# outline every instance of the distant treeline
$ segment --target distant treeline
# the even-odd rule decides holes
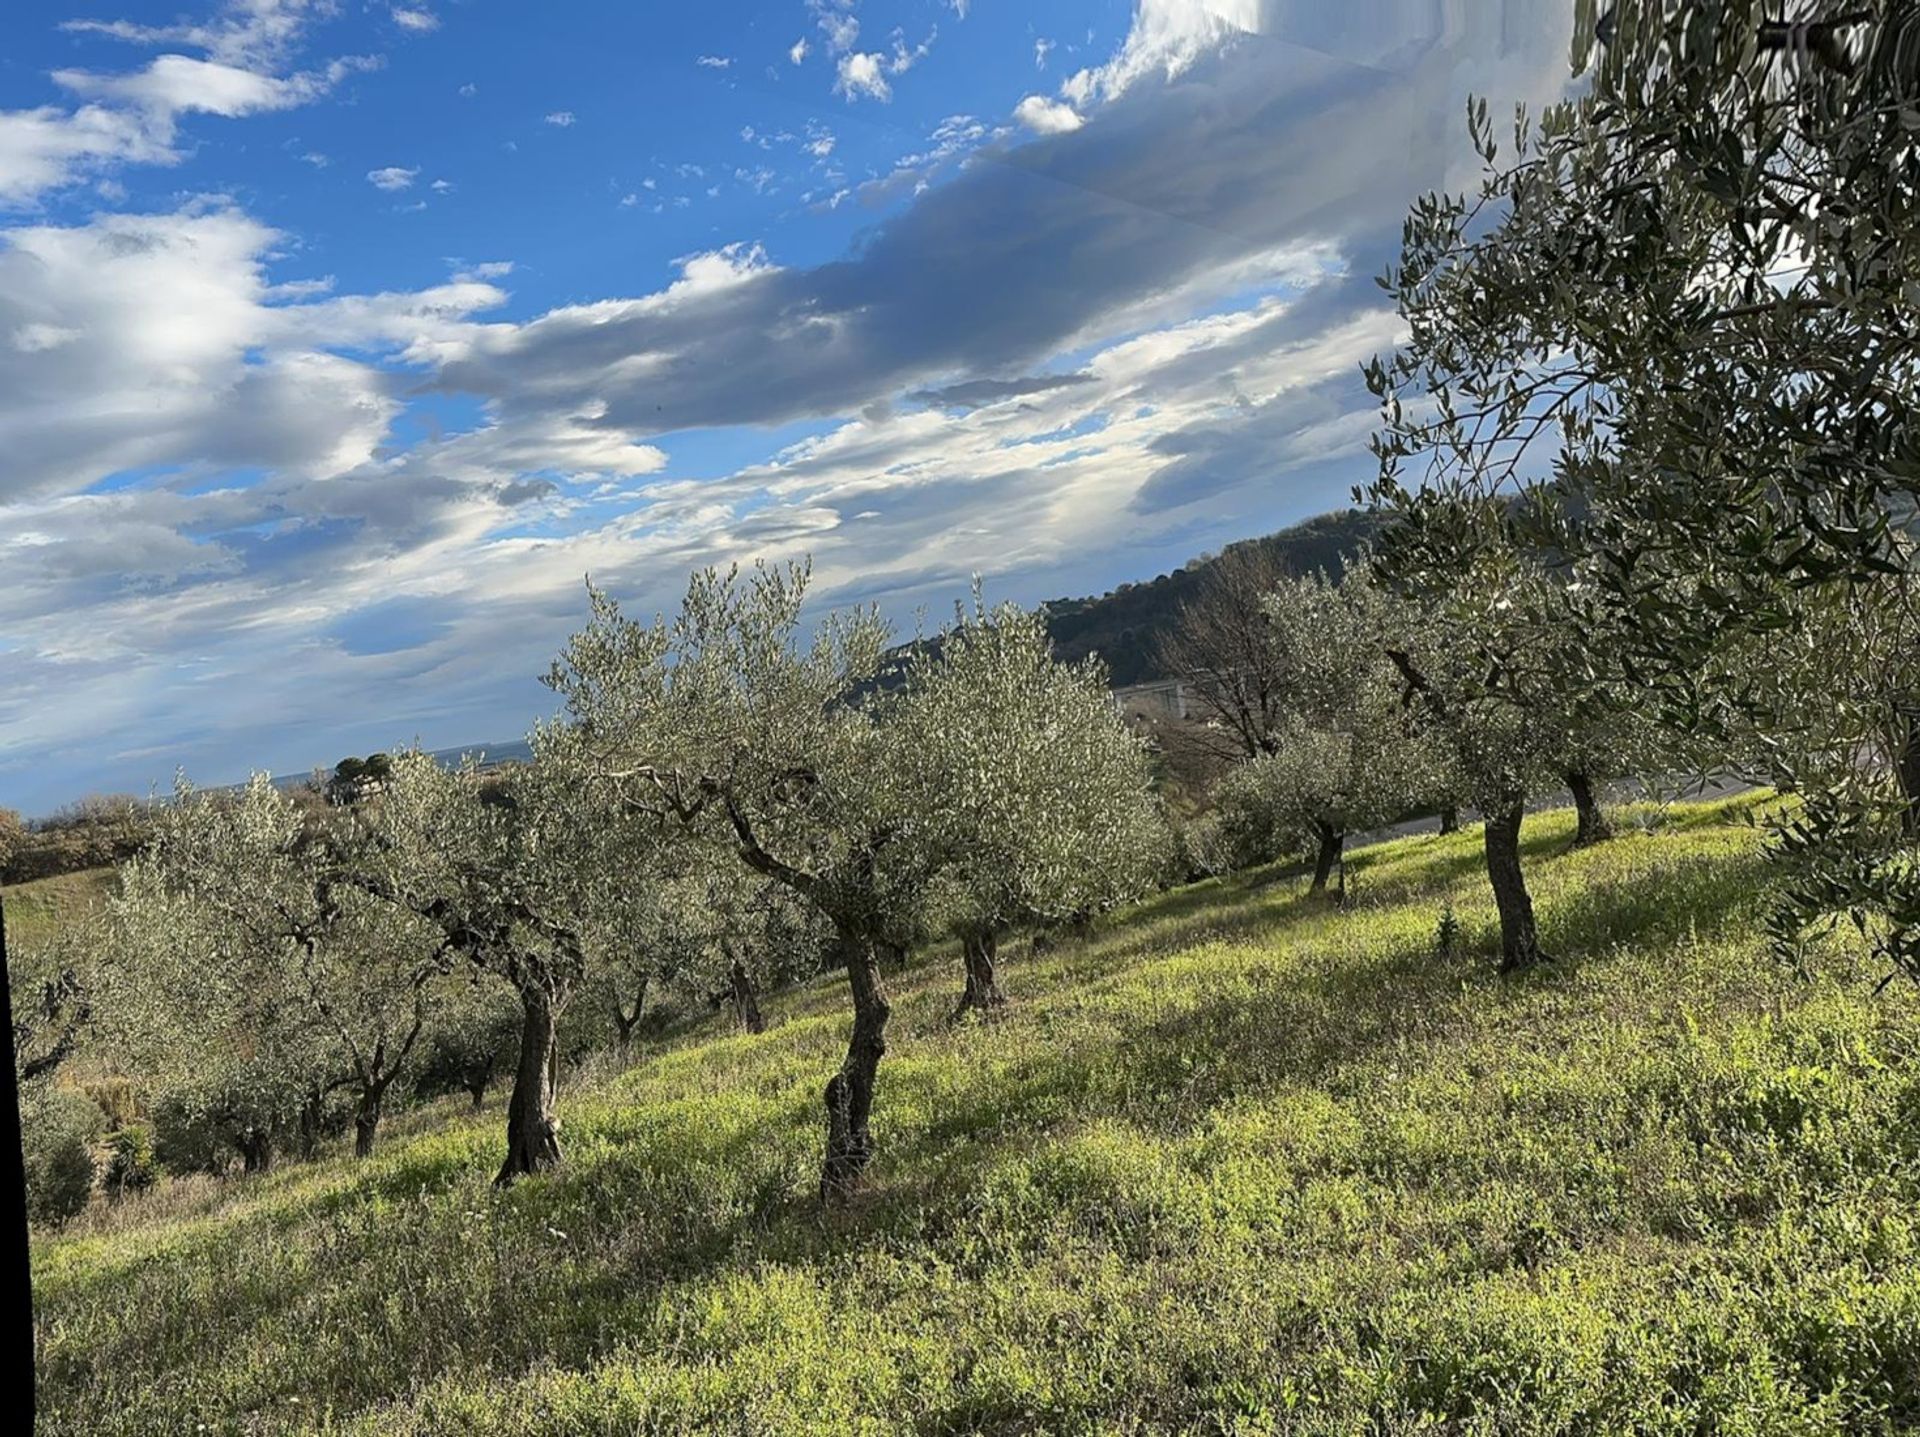
[[[1100,597],[1050,600],[1046,605],[1048,626],[1058,660],[1072,663],[1096,651],[1106,663],[1115,688],[1170,677],[1159,657],[1177,622],[1181,606],[1198,596],[1217,557],[1207,554],[1170,573],[1139,584],[1125,584]],[[1361,511],[1351,510],[1320,515],[1268,536],[1241,541],[1229,548],[1267,550],[1281,571],[1303,576],[1321,572],[1337,579],[1346,560],[1358,554],[1378,530],[1380,520]]]
[[[16,884],[125,861],[144,847],[152,832],[149,803],[129,795],[90,795],[41,819],[27,821],[12,810],[0,809],[0,883]]]

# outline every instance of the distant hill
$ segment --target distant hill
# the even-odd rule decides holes
[[[1142,583],[1124,584],[1100,597],[1052,600],[1045,607],[1058,658],[1072,662],[1097,651],[1107,663],[1115,688],[1166,677],[1155,664],[1155,642],[1173,624],[1182,603],[1197,594],[1215,557],[1203,556],[1172,572]],[[1318,516],[1273,534],[1236,543],[1228,549],[1253,546],[1270,550],[1287,569],[1302,574],[1323,570],[1333,575],[1378,532],[1380,520],[1359,510],[1350,510]]]

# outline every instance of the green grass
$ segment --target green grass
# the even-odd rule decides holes
[[[7,941],[26,945],[50,938],[60,925],[103,903],[113,887],[114,869],[102,866],[6,887],[0,894],[4,898]]]
[[[331,1160],[223,1186],[203,1180],[88,1218],[34,1254],[47,1432],[631,1433],[636,1432],[1834,1433],[1909,1430],[1920,1421],[1920,1003],[1827,954],[1807,980],[1777,966],[1757,935],[1760,865],[1738,801],[1677,811],[1667,828],[1568,855],[1569,814],[1530,819],[1526,843],[1551,969],[1501,981],[1475,833],[1401,840],[1358,857],[1353,909],[1334,912],[1269,874],[1200,884],[1112,920],[1086,943],[1005,965],[1016,1008],[992,1024],[947,1028],[958,965],[933,960],[894,981],[895,1013],[875,1121],[881,1151],[870,1186],[851,1209],[823,1214],[811,1197],[820,1132],[818,1093],[845,1040],[840,988],[830,979],[776,1001],[764,1036],[695,1032],[626,1073],[563,1093],[565,1173],[493,1194],[499,1110],[471,1119],[452,1105],[410,1118],[374,1161]],[[1440,909],[1452,901],[1468,941],[1452,960],[1432,953]]]

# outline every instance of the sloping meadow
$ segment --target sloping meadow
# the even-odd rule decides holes
[[[959,964],[938,952],[892,980],[896,1008],[875,1116],[881,1156],[857,1202],[827,1213],[815,1201],[821,1088],[844,1043],[843,1001],[833,977],[771,1001],[766,1035],[699,1032],[561,1096],[567,1169],[495,1194],[499,1117],[438,1107],[403,1125],[381,1157],[292,1166],[259,1180],[175,1185],[39,1242],[34,1260],[47,1432],[627,1433],[632,1432],[1893,1432],[1920,1426],[1920,1003],[1826,947],[1798,975],[1765,951],[1757,841],[1735,802],[1673,810],[1663,824],[1572,854],[1570,813],[1530,819],[1525,843],[1552,967],[1503,981],[1476,833],[1402,840],[1357,854],[1345,910],[1306,897],[1303,879],[1261,873],[1177,890],[1041,956],[1010,951],[1006,1016],[949,1028]],[[1460,934],[1443,953],[1440,919],[1451,906]]]

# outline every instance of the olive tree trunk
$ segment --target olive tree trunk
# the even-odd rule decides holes
[[[829,1125],[820,1188],[822,1201],[831,1202],[848,1196],[871,1161],[873,1152],[869,1121],[878,1066],[885,1051],[885,1029],[891,1009],[881,982],[880,958],[874,941],[866,935],[843,934],[842,942],[855,1017],[847,1051],[840,1070],[829,1080],[824,1094]]]
[[[302,1104],[299,1122],[299,1150],[301,1158],[310,1160],[316,1156],[323,1133],[324,1118],[325,1092],[317,1088],[310,1092]]]
[[[1458,808],[1454,805],[1449,805],[1442,808],[1439,813],[1439,834],[1447,835],[1457,832],[1460,826]]]
[[[1910,719],[1905,742],[1896,759],[1896,774],[1905,803],[1901,816],[1903,834],[1910,839],[1920,839],[1920,718]]]
[[[483,1107],[485,1094],[493,1080],[498,1060],[497,1053],[490,1051],[483,1060],[474,1060],[464,1066],[461,1076],[461,1084],[470,1095],[473,1110],[478,1111]]]
[[[557,1063],[557,1010],[551,994],[538,985],[522,989],[523,1026],[507,1117],[507,1153],[494,1185],[506,1187],[519,1177],[555,1168],[563,1161],[553,1107]]]
[[[1321,821],[1315,821],[1314,828],[1318,841],[1318,848],[1313,879],[1309,890],[1316,893],[1324,892],[1334,868],[1343,855],[1345,834],[1332,825]]]
[[[1594,783],[1590,775],[1583,772],[1571,772],[1564,777],[1574,800],[1577,816],[1577,825],[1574,846],[1580,847],[1601,842],[1613,837],[1612,827],[1598,799]]]
[[[642,977],[639,982],[630,1014],[616,999],[614,1007],[614,1015],[618,1036],[618,1057],[623,1067],[630,1059],[632,1036],[641,1019],[648,987],[648,978]]]
[[[729,975],[730,997],[739,1026],[749,1033],[758,1034],[765,1031],[765,1022],[757,1002],[757,991],[743,962],[736,958],[731,963]]]
[[[355,1158],[367,1158],[373,1154],[384,1103],[384,1096],[391,1078],[362,1088],[355,1112]]]
[[[241,1153],[244,1173],[265,1173],[271,1170],[273,1156],[272,1134],[268,1128],[247,1123],[241,1130],[236,1143]]]
[[[1539,947],[1534,913],[1521,865],[1519,841],[1525,801],[1517,800],[1491,808],[1486,815],[1484,838],[1487,869],[1500,920],[1502,955],[1500,971],[1507,974],[1534,965],[1546,957]]]
[[[961,937],[965,971],[965,988],[952,1017],[956,1021],[969,1012],[987,1013],[1004,1006],[1009,1002],[997,982],[997,936],[992,929],[964,932]]]

